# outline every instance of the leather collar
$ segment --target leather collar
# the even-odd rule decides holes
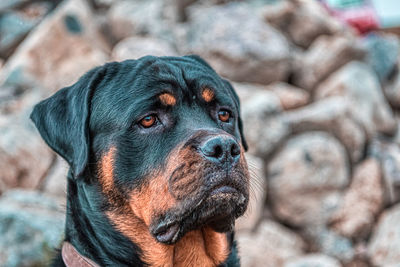
[[[64,242],[62,246],[62,258],[64,262],[67,267],[100,267],[100,266],[88,258],[80,254],[73,246],[73,245],[68,242]]]

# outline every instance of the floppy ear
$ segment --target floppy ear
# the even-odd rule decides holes
[[[245,150],[246,151],[248,150],[248,146],[243,133],[243,123],[240,114],[240,102],[239,98],[230,82],[227,82],[229,81],[223,79],[223,81],[227,88],[230,90],[231,94],[235,101],[235,103],[239,113],[238,118],[238,126],[241,138],[241,140],[243,147]]]
[[[97,67],[84,75],[74,85],[62,89],[49,98],[42,101],[35,106],[30,117],[36,126],[45,142],[56,152],[64,158],[69,163],[74,177],[77,178],[85,171],[89,158],[90,144],[88,127],[91,97],[96,87],[103,77],[105,67]]]

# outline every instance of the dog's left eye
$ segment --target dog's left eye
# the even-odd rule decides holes
[[[230,112],[226,110],[220,110],[218,113],[218,117],[220,121],[224,122],[228,122],[230,118]]]
[[[146,116],[142,119],[139,121],[139,123],[142,127],[147,128],[152,127],[157,122],[157,118],[156,115],[148,115]]]

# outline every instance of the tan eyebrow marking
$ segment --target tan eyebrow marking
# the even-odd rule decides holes
[[[213,91],[209,88],[205,88],[202,93],[202,98],[207,102],[211,102],[214,98],[215,95]]]
[[[159,98],[162,103],[163,104],[169,106],[174,106],[176,103],[176,99],[172,94],[168,93],[164,93],[160,95]]]

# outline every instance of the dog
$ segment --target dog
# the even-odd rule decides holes
[[[109,63],[91,70],[71,86],[62,89],[49,98],[42,101],[33,108],[31,118],[45,142],[69,163],[65,233],[65,240],[60,251],[53,262],[54,266],[240,266],[239,258],[234,238],[234,220],[245,213],[249,197],[249,174],[244,152],[248,149],[243,134],[238,97],[230,83],[222,78],[199,56],[191,55],[180,57],[160,57],[148,56],[135,60]]]

